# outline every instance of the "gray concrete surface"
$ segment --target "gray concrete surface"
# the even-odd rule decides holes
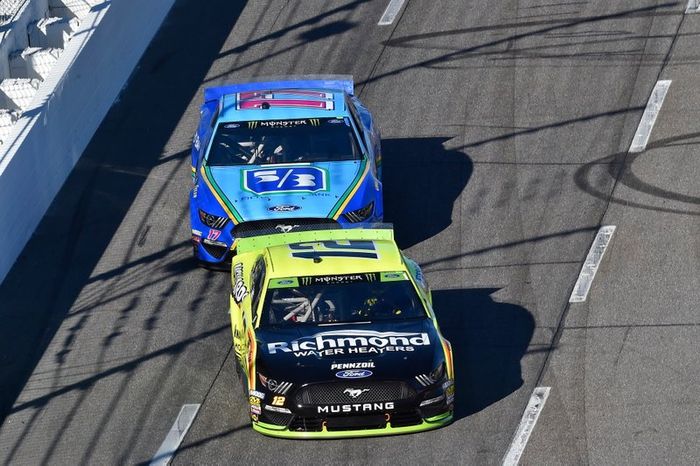
[[[697,457],[697,330],[698,225],[697,156],[698,103],[690,83],[697,71],[697,20],[683,19],[684,4],[649,0],[635,2],[409,1],[393,27],[375,25],[387,4],[378,1],[212,2],[210,9],[186,0],[178,2],[122,96],[101,127],[76,170],[0,291],[2,326],[0,330],[0,379],[5,420],[0,430],[0,461],[19,464],[136,463],[150,460],[184,402],[203,404],[173,464],[308,464],[499,464],[534,386],[549,385],[553,389],[522,461],[528,464],[692,463]],[[378,118],[384,139],[386,218],[396,224],[398,243],[423,265],[433,288],[440,320],[455,349],[458,413],[452,426],[419,435],[343,441],[304,442],[269,439],[252,432],[246,418],[246,402],[235,380],[226,312],[227,276],[195,268],[189,256],[186,195],[189,184],[189,141],[196,124],[202,86],[264,75],[320,72],[353,73],[362,99]],[[568,305],[567,299],[600,222],[619,225],[586,304]],[[659,76],[674,80],[647,151],[634,159],[625,156],[648,96]],[[153,116],[143,102],[161,93],[168,98],[152,100]],[[181,30],[196,32],[198,41],[184,40]]]

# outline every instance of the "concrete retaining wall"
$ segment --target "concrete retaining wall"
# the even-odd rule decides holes
[[[3,143],[0,155],[0,281],[2,281],[33,232],[123,86],[175,0],[118,0],[97,5],[82,19],[78,28],[28,106]]]

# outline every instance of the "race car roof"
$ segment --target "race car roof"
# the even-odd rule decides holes
[[[222,110],[219,116],[219,122],[233,122],[296,119],[346,117],[348,113],[345,102],[345,91],[329,89],[284,89],[270,90],[263,88],[258,90],[227,94],[222,97]]]
[[[351,244],[340,248],[327,247],[322,243],[314,243],[314,250],[308,250],[303,247],[288,244],[276,245],[266,248],[267,255],[270,261],[268,276],[272,278],[279,278],[303,276],[330,275],[404,270],[405,266],[396,243],[391,240],[382,239],[378,240],[365,241],[364,247],[355,249]],[[311,243],[302,243],[306,245]]]

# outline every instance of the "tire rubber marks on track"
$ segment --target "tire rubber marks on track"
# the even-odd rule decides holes
[[[391,0],[384,12],[378,23],[378,25],[382,26],[387,25],[391,25],[395,19],[404,4],[405,0]]]
[[[149,466],[164,466],[168,465],[174,456],[179,446],[191,425],[200,407],[200,404],[185,404],[182,407],[174,423],[160,447],[149,464]]]
[[[550,387],[536,387],[531,396],[508,450],[503,458],[502,466],[516,466],[526,446],[530,436],[544,407],[550,391]]]
[[[638,127],[629,150],[630,153],[639,153],[644,151],[648,142],[654,125],[668,90],[671,84],[671,80],[659,80],[656,84],[649,99],[641,120]]]
[[[592,244],[581,270],[573,290],[569,299],[569,303],[575,303],[584,302],[586,299],[596,273],[598,269],[608,245],[611,240],[616,228],[615,226],[610,225],[600,227]]]

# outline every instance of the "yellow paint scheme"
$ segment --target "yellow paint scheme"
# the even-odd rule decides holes
[[[255,329],[259,324],[259,312],[253,313],[250,293],[251,283],[251,273],[255,264],[259,260],[264,261],[266,274],[260,290],[259,307],[263,305],[269,280],[280,278],[319,275],[331,275],[353,273],[405,271],[410,278],[438,332],[439,328],[432,306],[430,291],[420,286],[393,239],[393,232],[389,230],[354,229],[322,230],[269,235],[239,239],[237,253],[234,257],[232,267],[232,292],[230,296],[230,314],[233,334],[234,350],[238,361],[244,372],[250,390],[255,389]],[[327,249],[323,242],[332,242],[336,245],[348,247],[351,241],[369,241],[373,243],[376,259],[348,257],[322,257],[320,263],[308,258],[291,257],[294,250],[290,248],[290,244],[301,243],[312,246],[314,251],[322,252]],[[451,379],[454,373],[451,348],[449,342],[441,337],[449,374]],[[239,303],[233,298],[239,277],[247,291]]]

